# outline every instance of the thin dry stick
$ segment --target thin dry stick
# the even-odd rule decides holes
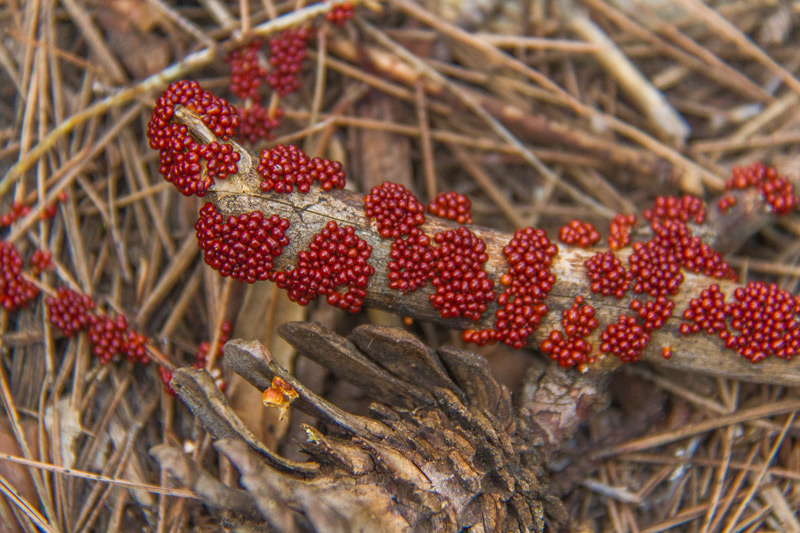
[[[453,328],[474,329],[491,328],[497,305],[493,302],[479,322],[472,322],[466,319],[443,319],[429,303],[430,287],[404,296],[388,287],[387,272],[391,241],[381,238],[364,214],[363,197],[343,189],[325,193],[315,188],[305,195],[265,193],[260,190],[261,177],[255,169],[258,156],[248,152],[236,143],[231,143],[240,154],[239,173],[217,182],[208,192],[207,197],[223,215],[229,216],[257,210],[267,215],[277,214],[291,223],[288,233],[290,243],[275,261],[275,267],[280,269],[292,265],[297,254],[306,247],[311,235],[317,233],[331,220],[354,227],[358,236],[366,241],[373,249],[371,261],[376,271],[367,290],[365,304],[424,321],[435,321]],[[686,273],[682,290],[675,298],[675,309],[672,317],[662,329],[654,332],[645,356],[654,362],[673,368],[756,381],[797,385],[800,381],[800,367],[795,363],[771,357],[756,365],[726,349],[717,338],[704,335],[683,336],[679,332],[680,319],[691,298],[714,282],[729,296],[738,284]],[[576,295],[581,294],[595,309],[601,326],[589,340],[595,344],[600,330],[628,309],[631,297],[621,300],[600,297],[589,290],[583,263],[596,252],[561,245],[551,267],[558,280],[546,300],[550,310],[540,327],[529,340],[530,346],[536,346],[560,323],[560,311],[571,306]],[[472,231],[486,243],[488,259],[485,269],[491,279],[498,280],[508,267],[501,250],[510,241],[511,235],[490,229],[472,226]],[[204,143],[215,141],[215,137],[194,112],[179,106],[176,110],[176,119],[185,124]],[[429,218],[422,228],[429,235],[456,228],[454,223]],[[618,365],[611,356],[592,365],[595,369],[610,369]],[[659,350],[664,346],[672,347],[672,357],[664,360]]]

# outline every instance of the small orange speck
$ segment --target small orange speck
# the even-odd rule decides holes
[[[665,359],[669,359],[671,357],[672,353],[672,349],[666,346],[662,348],[662,355]]]
[[[413,325],[414,321],[412,317],[410,317],[406,316],[408,317],[404,317],[403,321],[406,326],[410,326]]]

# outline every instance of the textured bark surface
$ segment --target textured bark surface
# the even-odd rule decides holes
[[[373,247],[370,263],[376,271],[367,289],[366,305],[424,321],[436,322],[455,329],[492,327],[497,306],[493,301],[479,322],[463,319],[443,319],[428,301],[433,291],[431,284],[414,293],[405,295],[388,288],[387,269],[391,240],[381,238],[364,213],[362,195],[344,190],[324,192],[315,186],[308,194],[289,194],[263,193],[259,187],[261,179],[256,170],[259,155],[250,153],[234,143],[241,156],[238,174],[216,182],[206,195],[226,217],[257,210],[267,215],[276,214],[292,222],[287,234],[291,241],[275,262],[276,269],[294,265],[298,252],[306,248],[311,238],[333,219],[340,225],[353,226],[357,235]],[[643,358],[658,364],[673,368],[744,380],[793,386],[800,386],[800,362],[770,358],[755,365],[724,346],[718,338],[700,334],[683,337],[678,330],[682,315],[690,300],[711,284],[716,282],[729,298],[738,284],[684,272],[685,278],[679,294],[673,297],[676,305],[672,317],[663,328],[654,333]],[[555,328],[560,328],[561,311],[571,306],[576,295],[582,295],[595,309],[600,325],[590,339],[597,349],[599,335],[607,324],[616,321],[620,314],[629,313],[630,294],[621,300],[591,293],[583,262],[601,249],[584,250],[559,243],[559,252],[551,266],[557,280],[546,301],[550,309],[541,326],[529,339],[529,346],[536,347]],[[756,194],[739,195],[738,206],[725,217],[709,217],[715,226],[697,231],[711,241],[721,235],[720,244],[730,249],[767,217],[767,212]],[[507,268],[502,249],[511,238],[509,234],[477,226],[468,226],[476,235],[485,241],[489,258],[484,267],[491,279],[498,280]],[[176,118],[189,125],[194,134],[207,143],[215,138],[189,110],[177,109]],[[456,224],[429,216],[422,229],[429,235],[456,228]],[[591,365],[598,371],[614,369],[620,364],[616,357],[610,356]],[[671,347],[671,359],[662,358],[661,347]],[[629,252],[623,250],[616,254],[625,262]]]
[[[313,323],[288,323],[280,333],[302,353],[342,379],[365,386],[365,393],[380,402],[371,403],[369,418],[348,413],[313,393],[273,360],[260,343],[235,340],[225,344],[225,363],[260,390],[269,387],[276,376],[283,378],[299,394],[291,406],[317,419],[316,427],[304,426],[308,440],[301,444],[312,460],[297,464],[275,455],[250,435],[227,405],[205,370],[177,369],[171,384],[216,440],[215,447],[239,469],[244,492],[213,483],[177,450],[159,446],[151,451],[164,467],[217,508],[224,497],[247,519],[257,507],[265,523],[282,532],[310,529],[320,531],[507,531],[558,531],[567,526],[567,516],[561,503],[548,493],[543,466],[542,442],[526,408],[512,405],[510,392],[492,378],[485,358],[449,347],[435,351],[402,329],[361,325],[347,340]]]

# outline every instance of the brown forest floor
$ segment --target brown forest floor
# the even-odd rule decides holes
[[[345,163],[350,188],[363,192],[386,180],[402,183],[426,200],[439,191],[455,190],[472,198],[475,223],[507,231],[526,226],[544,227],[552,236],[572,217],[591,221],[605,234],[611,212],[641,213],[657,195],[693,193],[713,201],[733,166],[765,161],[795,181],[800,174],[800,9],[794,2],[754,0],[624,2],[617,0],[417,0],[432,16],[431,20],[410,8],[411,0],[393,0],[357,7],[358,19],[340,28],[327,25],[310,47],[300,90],[279,103],[286,113],[275,140]],[[155,98],[170,80],[189,78],[226,97],[229,69],[216,45],[230,45],[273,17],[303,6],[306,2],[270,0],[8,0],[0,5],[0,214],[18,200],[33,206],[35,211],[5,232],[25,255],[40,247],[52,252],[55,266],[40,277],[44,293],[66,284],[92,295],[102,309],[125,314],[133,327],[147,335],[165,365],[192,365],[200,342],[218,343],[222,320],[234,322],[233,336],[260,339],[279,361],[342,406],[359,405],[358,392],[306,367],[274,332],[279,323],[313,319],[343,333],[364,322],[403,326],[402,318],[368,310],[352,317],[322,304],[299,308],[267,282],[246,286],[220,277],[204,265],[195,245],[193,226],[201,199],[183,197],[161,179],[144,131]],[[229,465],[219,463],[208,438],[182,403],[164,392],[155,365],[99,364],[84,336],[61,339],[45,319],[41,299],[22,312],[0,312],[0,393],[5,407],[0,425],[0,453],[23,458],[29,469],[0,456],[1,531],[27,530],[102,531],[213,529],[218,519],[184,490],[174,484],[147,453],[151,446],[164,443],[185,447],[226,480],[236,479]],[[797,390],[659,369],[642,362],[617,373],[610,388],[611,407],[590,418],[549,467],[577,528],[587,531],[800,531],[800,421],[769,409],[776,400],[799,397]],[[795,293],[800,279],[800,219],[793,214],[764,229],[727,258],[744,280],[770,280]],[[229,401],[258,437],[292,457],[296,424],[261,407],[260,392],[227,375]],[[497,376],[514,390],[534,352],[495,346],[483,350]],[[430,344],[461,343],[459,333],[418,322],[409,327]],[[581,194],[577,199],[530,166],[514,139]],[[673,433],[739,412],[745,417],[676,440]],[[469,111],[441,79],[465,87],[487,116]],[[42,220],[34,215],[63,190],[67,196],[53,219]],[[606,448],[603,460],[586,461],[587,451]],[[411,65],[408,55],[424,61],[425,68]]]

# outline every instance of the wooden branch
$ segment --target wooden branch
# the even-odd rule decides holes
[[[287,232],[290,242],[275,261],[275,268],[281,269],[294,264],[299,251],[305,249],[313,236],[332,220],[341,225],[353,226],[357,235],[371,245],[373,250],[370,260],[376,271],[367,289],[365,304],[419,320],[436,322],[451,328],[492,328],[497,304],[493,302],[478,323],[463,319],[443,319],[428,301],[433,289],[430,284],[414,293],[405,295],[388,287],[387,269],[391,240],[382,239],[364,214],[363,196],[344,190],[325,192],[316,187],[306,194],[289,194],[265,193],[260,190],[261,177],[256,171],[258,156],[233,143],[240,156],[239,173],[218,181],[207,191],[207,197],[225,217],[258,210],[267,215],[276,214],[289,220],[291,225]],[[662,329],[655,331],[644,355],[645,360],[674,369],[700,372],[723,377],[793,386],[800,386],[800,363],[771,358],[754,365],[734,351],[725,348],[718,338],[702,334],[682,336],[678,329],[689,300],[715,282],[729,298],[739,285],[685,272],[685,278],[680,293],[673,298],[676,304],[673,316]],[[600,324],[590,340],[596,349],[600,332],[621,314],[632,314],[628,307],[632,296],[620,300],[591,293],[583,262],[598,252],[559,244],[559,251],[551,267],[557,280],[546,301],[550,309],[541,326],[529,339],[529,346],[536,347],[555,328],[560,329],[561,310],[571,306],[576,295],[581,295],[594,307]],[[512,235],[487,228],[470,226],[471,230],[486,243],[489,260],[484,266],[490,278],[498,280],[508,267],[502,250]],[[217,140],[192,111],[177,106],[175,119],[186,124],[197,138],[206,143]],[[733,227],[740,236],[755,213],[764,212],[763,205],[745,203],[736,214],[749,213],[746,223],[726,217],[715,219],[717,227]],[[449,221],[428,217],[422,229],[429,235],[459,227]],[[615,356],[607,356],[590,365],[593,371],[605,372],[621,365]],[[661,354],[662,347],[671,347],[672,357],[666,360]],[[630,251],[616,254],[624,261]]]

